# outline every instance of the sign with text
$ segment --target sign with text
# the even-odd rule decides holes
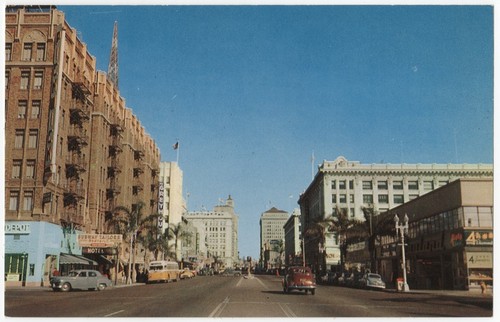
[[[467,265],[469,269],[472,268],[493,268],[493,254],[489,252],[467,252]]]
[[[493,231],[491,230],[468,230],[464,232],[465,236],[466,245],[493,245]]]
[[[30,224],[10,223],[6,223],[4,227],[5,231],[5,234],[30,234],[31,232]]]
[[[83,247],[82,250],[82,254],[89,254],[108,255],[116,255],[117,253],[117,249],[115,248],[109,248],[87,247]]]
[[[115,247],[122,242],[122,235],[118,234],[79,234],[78,237],[78,242],[81,247],[93,247],[100,248]]]

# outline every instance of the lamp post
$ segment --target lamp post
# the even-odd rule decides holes
[[[403,220],[403,224],[399,224],[399,220],[400,221],[399,217],[396,213],[394,217],[396,232],[396,236],[398,239],[400,234],[401,238],[402,253],[403,269],[403,292],[407,292],[409,291],[409,287],[407,283],[406,269],[405,250],[405,243],[404,238],[405,234],[408,232],[408,217],[406,213]]]

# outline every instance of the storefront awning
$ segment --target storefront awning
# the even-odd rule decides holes
[[[79,255],[65,254],[61,253],[59,261],[59,265],[70,264],[91,265],[97,265],[97,262]]]

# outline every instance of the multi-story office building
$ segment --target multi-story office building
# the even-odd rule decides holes
[[[301,240],[300,213],[300,209],[294,209],[294,210],[283,227],[284,231],[285,255],[285,266],[297,265],[302,264],[302,255]]]
[[[179,224],[182,220],[182,216],[187,212],[186,203],[183,197],[183,173],[177,162],[160,162],[160,186],[163,191],[163,200],[161,210],[164,219],[163,228],[166,229],[171,224]]]
[[[96,60],[65,19],[64,13],[51,6],[8,6],[6,10],[6,40],[5,102],[6,106],[5,149],[5,220],[15,228],[17,222],[24,227],[18,234],[12,229],[6,242],[6,262],[24,255],[26,268],[19,276],[19,281],[40,283],[40,280],[47,280],[50,270],[63,262],[60,253],[83,254],[75,234],[104,234],[109,232],[106,222],[111,219],[115,206],[125,206],[132,209],[141,201],[147,206],[142,210],[151,213],[156,211],[158,194],[159,149],[119,94],[118,89],[111,84],[104,73],[96,70]],[[49,244],[41,253],[34,253],[36,249],[22,249],[31,239],[46,233],[33,230],[47,227],[54,230],[61,229],[63,238],[59,243],[50,238],[46,239]],[[43,226],[32,222],[47,222]]]
[[[338,209],[348,212],[351,219],[364,220],[362,207],[373,207],[376,213],[384,212],[427,193],[460,178],[493,178],[493,166],[489,164],[362,164],[357,161],[349,161],[343,157],[339,157],[334,161],[325,161],[318,167],[318,171],[309,186],[299,199],[303,231],[307,230],[311,225],[330,216],[335,216]],[[315,266],[321,248],[325,257],[326,269],[337,269],[340,264],[340,236],[333,232],[326,231],[324,245],[319,245],[320,241],[306,238],[306,263]]]
[[[189,212],[183,217],[196,228],[198,238],[197,242],[198,248],[197,253],[199,259],[209,263],[215,260],[219,262],[226,267],[232,267],[239,263],[238,246],[238,217],[234,210],[234,202],[230,195],[225,203],[214,207],[213,211],[207,211]]]
[[[260,247],[261,251],[260,258],[261,264],[265,269],[276,268],[284,264],[285,233],[283,228],[289,217],[289,214],[285,211],[273,207],[261,214],[260,221]]]

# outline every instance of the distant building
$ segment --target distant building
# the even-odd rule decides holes
[[[196,241],[199,260],[203,260],[207,264],[222,265],[226,267],[232,267],[239,263],[238,246],[238,217],[234,210],[234,202],[230,195],[225,203],[214,207],[213,211],[205,211],[189,212],[183,217],[196,228],[198,241]],[[194,254],[189,255],[194,257]]]
[[[152,213],[157,211],[160,152],[158,147],[105,74],[96,69],[96,60],[65,19],[64,14],[53,6],[7,6],[5,16],[5,116],[5,219],[8,224],[19,223],[30,229],[18,234],[11,232],[17,253],[24,239],[49,243],[49,240],[35,238],[45,233],[34,231],[48,227],[53,233],[59,227],[66,240],[77,240],[76,234],[106,234],[111,232],[109,224],[116,206],[124,206],[132,210],[141,202],[145,204],[144,213]],[[62,262],[54,247],[41,244],[37,254],[26,248],[26,270],[19,274],[19,282],[27,282],[35,276],[43,276],[43,281],[48,282],[49,270]],[[76,244],[72,251],[98,260],[102,271],[112,265],[103,248],[89,250]],[[120,250],[122,261],[128,259],[125,242]],[[6,263],[20,255],[6,253]],[[24,224],[31,221],[52,223],[50,225]],[[8,269],[20,272],[21,268],[9,265]],[[71,250],[66,247],[61,247],[60,254]],[[12,277],[17,273],[9,271]]]
[[[177,224],[181,222],[183,214],[187,212],[186,203],[183,197],[183,173],[177,162],[160,162],[160,172],[159,176],[160,188],[163,189],[163,200],[161,210],[164,219],[163,228],[165,231],[169,224]]]
[[[289,215],[286,211],[280,210],[274,207],[262,213],[260,220],[260,248],[261,250],[260,259],[264,269],[277,268],[284,263],[285,237],[285,232],[283,228],[288,219]],[[280,250],[282,251],[280,255]]]
[[[294,209],[294,210],[283,227],[284,231],[285,239],[285,266],[298,265],[302,265],[301,233],[300,216],[300,209]]]
[[[493,166],[489,164],[362,164],[357,161],[349,161],[343,157],[339,157],[334,161],[325,161],[318,167],[318,171],[310,185],[299,198],[303,233],[316,222],[331,216],[336,216],[337,209],[347,211],[351,219],[364,220],[362,207],[373,207],[376,213],[381,213],[403,204],[460,178],[493,178]],[[316,266],[320,247],[322,247],[326,266],[321,269],[340,269],[340,259],[339,236],[333,232],[325,232],[325,245],[319,245],[320,241],[306,238],[306,262],[310,265]]]

